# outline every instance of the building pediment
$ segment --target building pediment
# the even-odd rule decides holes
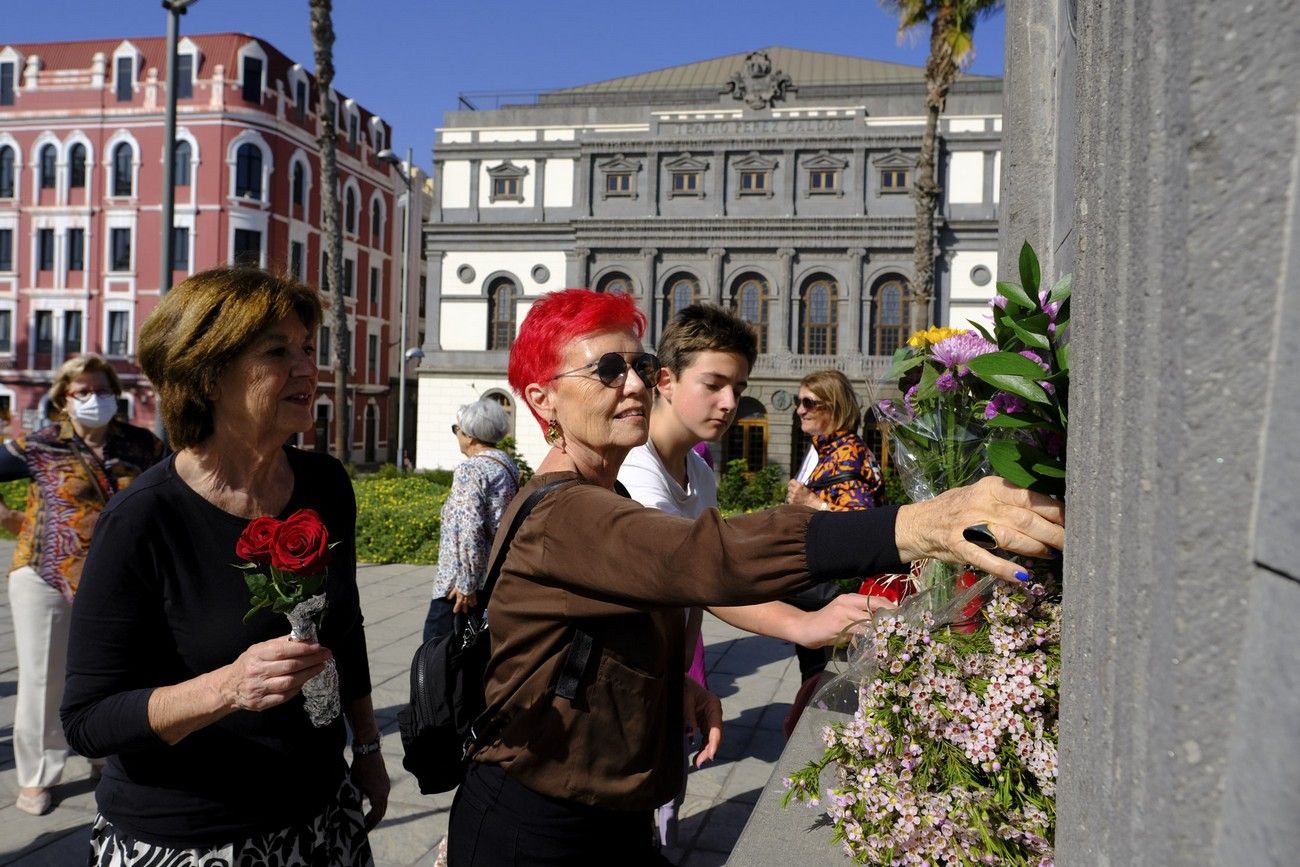
[[[776,168],[778,162],[776,158],[763,155],[756,151],[752,151],[744,157],[737,158],[733,163],[734,167],[741,170],[772,170]]]
[[[598,168],[605,173],[634,173],[639,171],[642,165],[640,161],[628,158],[620,153],[613,158],[604,162],[598,163]]]
[[[529,172],[527,167],[515,165],[509,159],[495,166],[486,169],[487,174],[493,179],[516,178],[522,178],[527,176]]]
[[[906,169],[915,167],[916,163],[916,156],[902,153],[899,149],[895,149],[872,160],[872,164],[879,168],[899,168]]]
[[[708,161],[700,158],[694,157],[690,152],[686,152],[681,155],[664,163],[664,167],[668,170],[674,172],[706,171],[709,166]]]
[[[821,150],[815,155],[806,159],[802,162],[802,166],[807,169],[814,170],[841,170],[847,167],[849,160],[829,155],[827,150]]]

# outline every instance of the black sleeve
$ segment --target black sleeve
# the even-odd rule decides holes
[[[19,453],[20,447],[16,441],[9,439],[0,450],[0,482],[2,482],[31,477],[30,469],[25,458]],[[23,508],[10,504],[10,508]]]
[[[155,667],[161,604],[158,592],[148,589],[149,559],[141,555],[141,532],[125,509],[107,509],[97,522],[71,617],[66,682],[60,716],[69,746],[84,756],[93,757],[156,747],[162,744],[148,721],[148,703],[154,687],[146,685]]]
[[[911,566],[899,560],[894,535],[898,506],[883,506],[872,509],[840,512],[820,511],[809,522],[806,539],[808,568],[815,580],[824,581],[843,579],[886,573],[906,573]]]
[[[333,652],[340,679],[340,697],[343,704],[370,694],[372,689],[365,636],[356,575],[356,501],[351,482],[341,464],[331,461],[336,471],[329,487],[339,519],[340,543],[332,552],[330,569],[337,579],[326,620],[334,617],[329,636],[321,636]]]

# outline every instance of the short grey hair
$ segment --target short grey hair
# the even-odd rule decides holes
[[[476,440],[494,445],[508,433],[509,421],[506,412],[496,401],[485,398],[473,403],[461,406],[457,413],[457,424],[464,433]]]

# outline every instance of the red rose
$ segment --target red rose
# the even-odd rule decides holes
[[[967,602],[962,611],[962,619],[953,628],[957,631],[968,634],[973,633],[978,629],[978,615],[982,605],[982,600],[977,597]],[[979,579],[973,571],[967,570],[957,577],[956,586],[958,591],[965,590],[975,585]]]
[[[236,544],[235,549],[236,557],[262,565],[270,564],[272,558],[272,548],[274,535],[281,522],[275,518],[263,516],[253,519],[244,530]]]
[[[307,576],[316,575],[327,567],[329,558],[328,531],[317,513],[310,509],[302,509],[289,516],[275,531],[271,554],[271,563],[277,569]]]

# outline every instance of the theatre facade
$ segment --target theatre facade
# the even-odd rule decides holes
[[[707,302],[734,308],[758,330],[761,353],[734,426],[714,454],[723,462],[742,458],[754,469],[771,462],[791,473],[806,447],[792,410],[800,378],[816,369],[837,368],[850,376],[865,404],[908,332],[914,213],[910,191],[924,125],[924,70],[853,57],[775,47],[562,90],[505,99],[466,95],[467,109],[448,113],[435,141],[435,203],[423,233],[429,273],[424,354],[418,373],[417,466],[451,467],[461,458],[449,429],[458,406],[487,395],[507,406],[521,452],[534,467],[546,451],[540,430],[504,379],[510,345],[532,302],[544,293],[575,285],[632,295],[651,323],[645,344],[652,347],[672,314],[692,302]],[[938,182],[943,188],[936,223],[936,289],[929,321],[957,325],[984,317],[997,269],[1002,81],[965,75],[952,91],[940,127]],[[863,432],[881,449],[873,423]]]

